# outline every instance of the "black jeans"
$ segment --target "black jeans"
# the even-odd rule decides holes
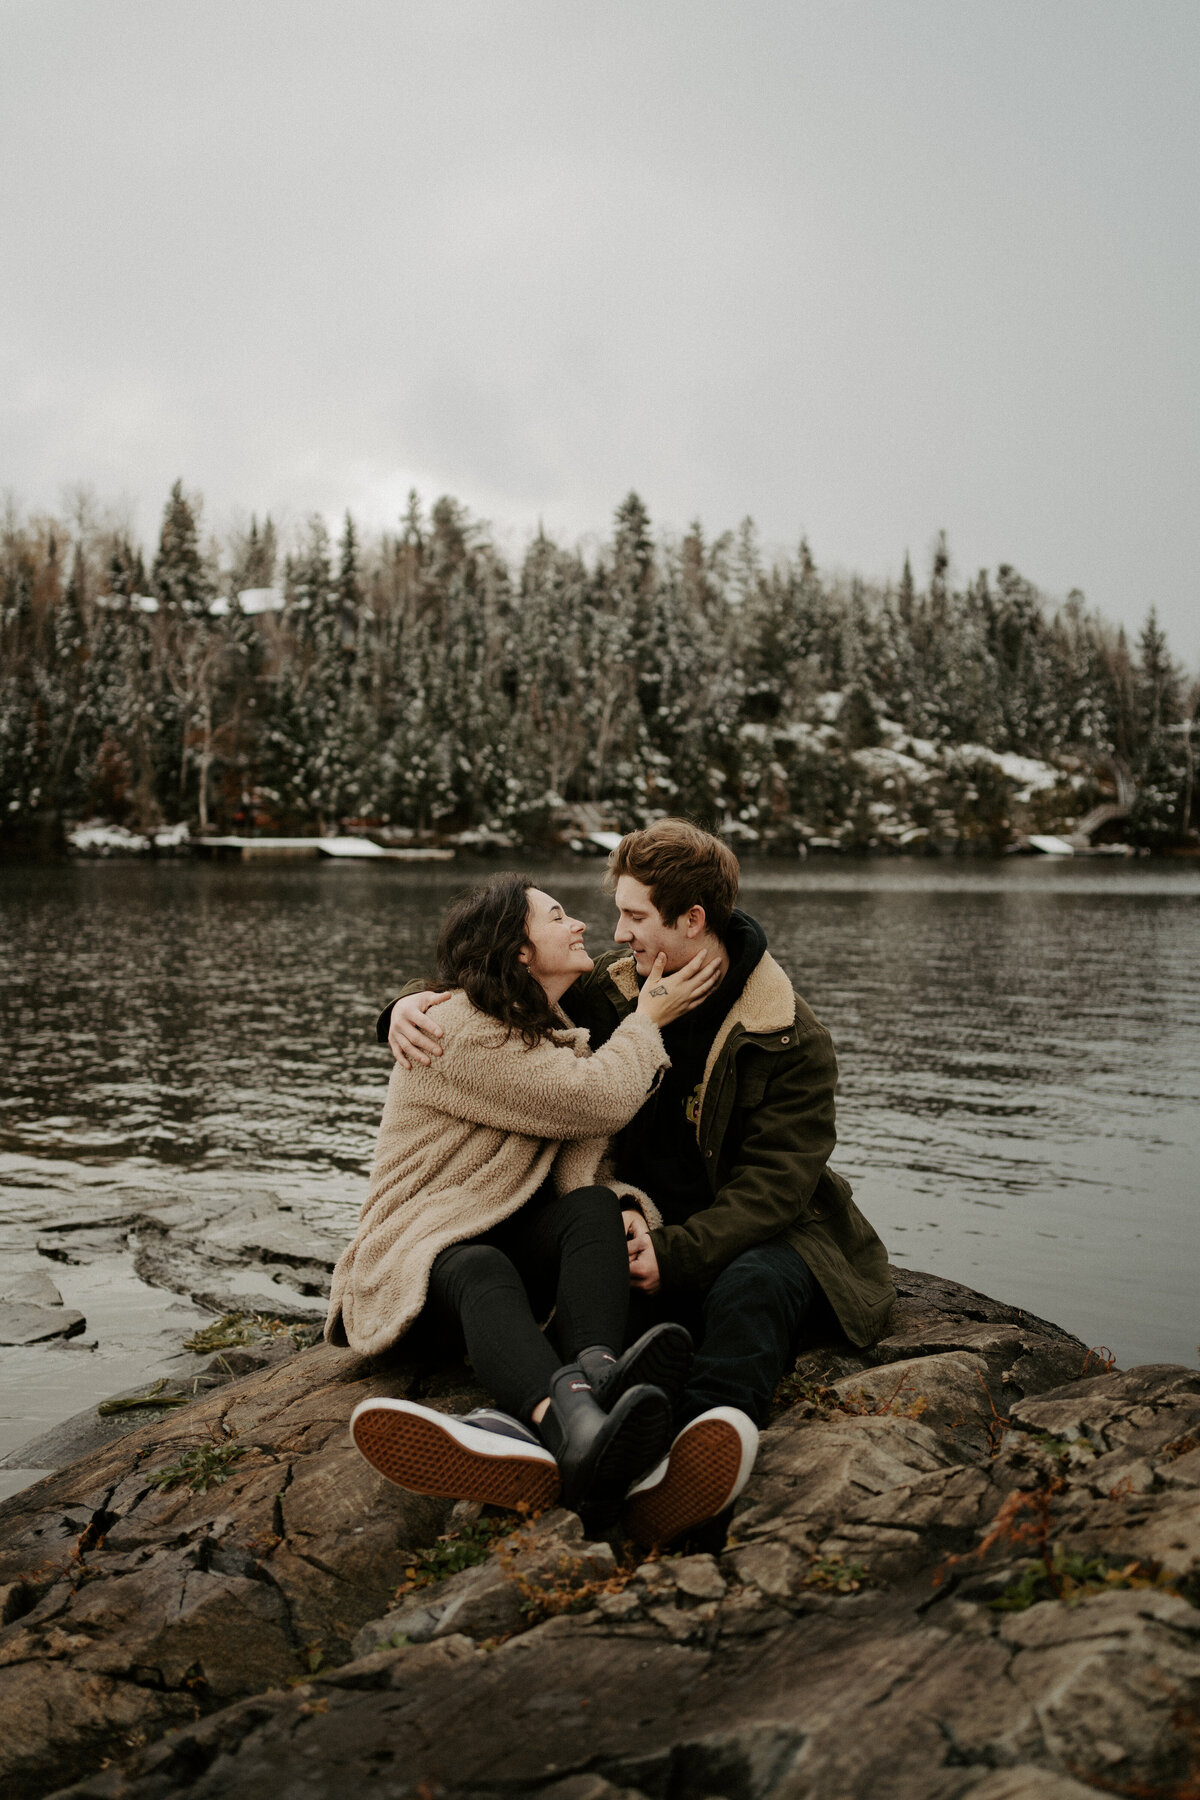
[[[590,1346],[601,1344],[619,1351],[624,1341],[629,1297],[627,1253],[620,1204],[609,1188],[592,1186],[558,1198],[545,1184],[518,1212],[489,1233],[443,1250],[434,1261],[421,1324],[460,1332],[477,1377],[503,1410],[528,1422],[534,1408],[547,1396],[552,1373]],[[537,1325],[553,1309],[553,1345]]]
[[[676,1430],[710,1408],[721,1405],[740,1408],[759,1425],[765,1424],[776,1385],[793,1361],[799,1332],[821,1291],[801,1253],[780,1239],[747,1250],[732,1260],[702,1296],[680,1295],[661,1290],[651,1297],[635,1291],[631,1300],[629,1334],[631,1340],[660,1319],[675,1319],[691,1331],[698,1349],[676,1415]]]

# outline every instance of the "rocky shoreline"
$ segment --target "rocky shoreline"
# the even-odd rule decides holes
[[[226,1173],[156,1171],[154,1180],[128,1178],[72,1185],[52,1170],[53,1200],[20,1169],[8,1171],[0,1249],[9,1274],[0,1275],[0,1345],[10,1347],[4,1369],[5,1419],[0,1474],[22,1484],[151,1419],[147,1411],[97,1417],[96,1402],[114,1396],[132,1398],[158,1379],[169,1402],[189,1393],[212,1359],[181,1348],[191,1334],[232,1311],[320,1327],[331,1272],[357,1211],[358,1179],[321,1184],[268,1172],[241,1175],[232,1195]],[[39,1390],[48,1383],[67,1403],[38,1402]],[[20,1414],[33,1414],[22,1434]]]
[[[60,1793],[97,1800],[367,1793],[398,1797],[549,1795],[553,1800],[907,1798],[996,1800],[1112,1793],[1186,1800],[1200,1776],[1200,1374],[1181,1367],[1108,1369],[1064,1331],[944,1280],[895,1270],[900,1298],[888,1335],[866,1355],[816,1345],[799,1358],[725,1541],[641,1560],[622,1542],[587,1544],[575,1516],[559,1511],[524,1525],[402,1493],[379,1478],[349,1445],[345,1420],[365,1394],[406,1392],[454,1409],[473,1398],[466,1370],[424,1370],[402,1356],[376,1363],[281,1332],[211,1356],[157,1412],[117,1415],[121,1429],[0,1507],[0,1689],[6,1721],[0,1767],[10,1800]]]

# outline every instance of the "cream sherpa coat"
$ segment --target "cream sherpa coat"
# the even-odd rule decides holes
[[[634,1195],[654,1226],[661,1222],[644,1195],[611,1179],[603,1165],[608,1136],[631,1120],[670,1064],[658,1028],[644,1015],[633,1011],[598,1053],[589,1054],[586,1030],[565,1025],[531,1049],[458,991],[440,1008],[444,1053],[428,1067],[393,1068],[368,1192],[356,1234],[334,1268],[325,1337],[368,1356],[381,1353],[403,1335],[424,1306],[432,1262],[445,1247],[479,1236],[516,1212],[551,1174],[560,1194],[604,1180],[620,1193]]]

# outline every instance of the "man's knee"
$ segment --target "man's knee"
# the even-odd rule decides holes
[[[703,1305],[707,1317],[726,1308],[748,1309],[785,1321],[789,1330],[795,1329],[811,1306],[817,1290],[817,1283],[802,1256],[789,1244],[776,1242],[753,1247],[733,1259],[710,1286]]]

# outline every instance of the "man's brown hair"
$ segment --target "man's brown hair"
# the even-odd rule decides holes
[[[672,924],[695,904],[703,907],[708,928],[723,940],[739,891],[739,864],[733,851],[720,838],[688,821],[676,818],[663,818],[647,828],[627,833],[610,856],[605,888],[612,892],[621,876],[630,876],[648,888],[650,900],[666,923]]]

